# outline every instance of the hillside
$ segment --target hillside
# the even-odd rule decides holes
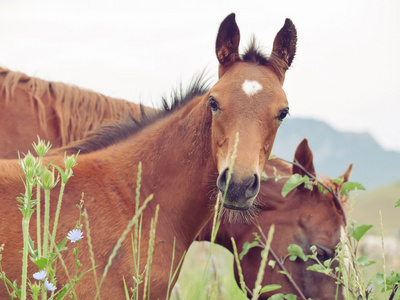
[[[294,118],[286,118],[279,131],[273,149],[274,154],[285,159],[292,160],[296,147],[303,138],[307,137],[314,156],[314,161],[317,172],[332,177],[340,176],[352,161],[354,165],[351,180],[360,182],[368,189],[377,187],[386,184],[400,181],[400,152],[390,151],[385,150],[374,140],[372,136],[366,133],[360,133],[344,132],[338,131],[323,122],[312,119]]]

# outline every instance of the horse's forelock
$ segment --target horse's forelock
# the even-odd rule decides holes
[[[271,66],[274,70],[279,79],[282,80],[288,67],[287,63],[272,54],[268,56],[263,52],[257,44],[254,35],[250,41],[249,45],[242,56],[243,61],[259,65],[267,66]]]
[[[256,43],[256,40],[254,36],[253,36],[250,41],[249,45],[242,56],[242,60],[246,62],[262,65],[267,65],[269,64],[268,59],[268,57],[264,54]]]

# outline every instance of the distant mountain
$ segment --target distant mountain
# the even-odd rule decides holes
[[[400,152],[390,151],[384,150],[374,139],[370,134],[366,133],[341,132],[334,129],[325,123],[314,119],[292,118],[287,118],[278,130],[278,134],[273,148],[273,152],[276,156],[291,160],[293,159],[295,150],[300,141],[305,137],[307,138],[314,155],[314,162],[316,170],[319,174],[323,174],[333,178],[340,176],[347,168],[349,163],[353,162],[353,172],[351,177],[351,181],[357,181],[361,183],[368,189],[370,189],[387,183],[400,182]]]

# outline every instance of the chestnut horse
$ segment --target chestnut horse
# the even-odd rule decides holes
[[[67,145],[83,138],[87,132],[105,124],[110,119],[117,120],[130,115],[140,119],[140,105],[120,99],[111,98],[95,92],[59,82],[50,82],[0,67],[0,158],[18,158],[17,151],[27,153],[28,149],[32,152],[32,141],[37,140],[37,134],[43,139],[50,142],[56,148]],[[147,112],[151,112],[151,108],[143,107]]]
[[[295,53],[297,38],[294,24],[288,18],[275,38],[272,53],[268,59],[252,44],[245,54],[240,57],[238,50],[240,36],[234,13],[221,22],[216,41],[216,55],[219,62],[219,79],[213,86],[187,101],[177,101],[151,122],[150,118],[142,118],[142,123],[132,119],[114,126],[102,127],[83,140],[59,152],[75,153],[81,151],[74,173],[65,190],[56,241],[60,241],[74,225],[77,217],[76,206],[83,191],[90,221],[91,233],[98,275],[103,272],[108,258],[117,240],[133,215],[138,163],[143,163],[140,199],[141,203],[152,193],[154,198],[143,211],[140,274],[144,270],[147,259],[147,242],[149,236],[150,222],[158,204],[159,209],[151,274],[150,299],[165,299],[168,287],[169,271],[171,267],[174,239],[176,237],[175,256],[172,266],[176,269],[180,258],[212,216],[217,194],[226,187],[227,170],[232,154],[236,151],[235,165],[227,192],[225,205],[227,209],[245,211],[251,208],[259,190],[261,173],[269,156],[278,128],[288,112],[288,103],[282,87],[285,73],[291,64]],[[15,199],[24,190],[17,161],[0,161],[0,229],[1,243],[5,244],[2,265],[7,276],[12,280],[19,279],[21,260],[19,252],[22,248],[20,223],[14,221],[21,217]],[[102,299],[124,299],[123,276],[131,286],[134,264],[130,240],[126,239],[118,252],[101,289]],[[77,296],[84,300],[93,298],[95,286],[93,275],[87,273],[77,285]],[[68,251],[64,258],[69,269],[74,270],[75,262],[72,254]],[[91,267],[89,255],[79,257],[83,270]],[[46,161],[61,165],[61,157],[48,157]],[[83,239],[79,252],[88,253],[88,246]],[[57,285],[66,282],[65,275],[57,274]],[[234,147],[237,134],[240,139],[235,151]],[[4,286],[0,285],[0,294],[4,295]],[[31,235],[35,236],[35,229],[32,225]],[[52,204],[51,215],[56,209]],[[30,267],[30,273],[38,270]],[[200,83],[195,81],[198,91]],[[57,195],[57,189],[52,195]]]
[[[253,232],[258,232],[257,222],[266,235],[272,224],[275,224],[275,232],[272,242],[271,247],[277,257],[282,258],[287,255],[287,249],[290,244],[297,244],[301,246],[305,254],[311,254],[310,247],[315,244],[321,261],[331,258],[335,255],[335,246],[339,243],[345,222],[344,213],[340,201],[346,201],[345,197],[340,199],[330,193],[320,193],[316,187],[312,191],[302,186],[289,193],[284,199],[281,194],[282,188],[287,179],[282,179],[277,182],[270,178],[266,182],[262,182],[259,195],[260,201],[260,212],[252,224],[221,223],[215,242],[225,247],[233,253],[231,237],[234,237],[239,253],[246,241],[250,242],[254,240]],[[294,294],[302,297],[297,299],[335,299],[337,285],[333,279],[323,274],[305,270],[308,266],[317,262],[310,260],[305,262],[298,259],[294,262],[285,259],[284,266],[293,278],[295,285],[283,274],[277,272],[281,270],[277,263],[274,270],[267,265],[261,285],[278,284],[283,287],[273,292],[262,294],[259,299],[266,299],[274,293]],[[269,160],[264,170],[269,176],[273,176],[275,167],[278,174],[284,178],[296,173],[303,175],[316,175],[314,168],[312,153],[305,138],[299,145],[295,154],[295,161],[304,166],[304,170],[295,165],[291,168],[289,164],[283,162],[278,158]],[[250,249],[240,262],[246,285],[252,292],[254,287],[261,260],[261,247]],[[196,240],[211,240],[212,221],[202,231]],[[324,178],[323,183],[337,192],[339,187],[328,178]],[[342,176],[345,183],[350,176],[352,164]],[[239,279],[237,269],[235,264],[235,277],[239,285]],[[343,295],[340,291],[337,299],[342,299]],[[276,260],[270,253],[270,259]]]

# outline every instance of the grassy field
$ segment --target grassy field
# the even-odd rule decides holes
[[[394,207],[397,200],[400,199],[400,182],[396,182],[370,191],[359,191],[356,200],[352,214],[352,218],[357,221],[357,225],[366,224],[371,224],[375,226],[370,230],[370,234],[380,235],[379,214],[380,209],[382,212],[383,224],[385,236],[392,235],[400,235],[400,208],[396,208]]]

